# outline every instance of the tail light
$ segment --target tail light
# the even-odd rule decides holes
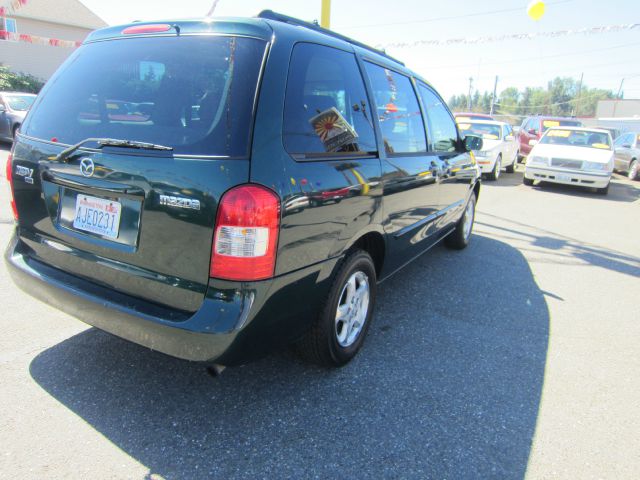
[[[280,218],[280,202],[278,197],[273,191],[258,185],[244,185],[231,189],[223,195],[218,210],[211,258],[210,273],[212,277],[231,280],[248,281],[259,280],[272,277],[274,273]]]
[[[12,156],[11,152],[8,156],[6,166],[6,178],[9,183],[10,191],[10,201],[11,207],[13,212],[14,220],[18,221],[18,214],[16,206],[13,187],[12,174],[13,169],[12,166]]]

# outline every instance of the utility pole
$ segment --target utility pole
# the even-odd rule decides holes
[[[579,111],[579,104],[583,80],[584,73],[581,73],[580,81],[579,81],[577,93],[574,107],[572,112],[572,116],[577,116]]]
[[[497,89],[498,77],[496,74],[494,85],[493,93],[491,103],[489,115],[493,115]]]
[[[469,77],[469,85],[468,96],[467,107],[467,111],[471,112],[471,95],[473,78],[471,77]]]
[[[212,5],[209,11],[206,16],[209,17],[211,17],[212,16],[217,5],[219,1],[220,0],[214,0]]]
[[[321,19],[321,27],[328,29],[330,28],[330,18],[331,4],[331,0],[322,0]]]
[[[624,78],[622,78],[616,97],[616,100],[614,100],[614,106],[613,110],[612,117],[615,117],[618,103],[621,98],[623,84],[624,82]]]

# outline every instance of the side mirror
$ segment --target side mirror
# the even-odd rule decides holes
[[[473,150],[481,150],[483,145],[483,141],[482,137],[475,135],[468,135],[464,137],[464,144],[466,152]]]
[[[6,111],[6,107],[5,106],[0,104],[0,113],[4,112]]]
[[[621,146],[624,148],[631,148],[631,145],[626,143]]]
[[[504,140],[507,141],[513,141],[515,139],[514,135],[508,135],[506,136],[505,136]]]
[[[535,146],[538,142],[538,140],[532,139],[530,140],[528,141],[530,142],[528,142],[530,146]]]
[[[534,129],[530,129],[529,128],[528,133],[532,135],[536,135],[539,133]]]

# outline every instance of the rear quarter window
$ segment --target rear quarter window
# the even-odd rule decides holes
[[[60,143],[75,144],[87,138],[114,138],[156,143],[173,147],[176,154],[239,157],[248,156],[250,129],[254,98],[266,43],[261,40],[246,38],[184,35],[179,37],[131,38],[88,44],[79,48],[50,81],[22,129],[23,134],[45,140],[57,138]]]
[[[283,140],[286,151],[300,158],[308,158],[332,156],[343,156],[347,154],[374,154],[377,149],[372,125],[371,114],[362,78],[354,54],[337,49],[311,43],[297,43],[292,51],[286,90],[283,129]]]

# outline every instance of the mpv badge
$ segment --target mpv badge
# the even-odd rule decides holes
[[[95,168],[94,165],[93,161],[89,158],[86,157],[81,159],[80,164],[80,170],[82,175],[86,177],[91,177],[94,173]]]

